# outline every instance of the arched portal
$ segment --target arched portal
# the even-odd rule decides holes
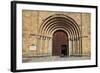
[[[52,47],[53,45],[52,50],[52,55],[55,56],[68,56],[69,52],[69,47],[68,49],[69,44],[68,39],[68,35],[65,31],[61,30],[56,30],[58,31],[55,31],[53,35],[53,38]]]
[[[81,30],[80,30],[80,26],[77,24],[77,22],[72,18],[66,15],[63,14],[55,14],[50,16],[43,20],[43,23],[40,25],[39,31],[40,35],[43,35],[41,36],[41,39],[43,39],[45,37],[45,39],[49,39],[48,42],[50,44],[48,46],[49,53],[51,51],[51,55],[61,55],[61,45],[62,45],[62,47],[68,48],[68,52],[66,52],[66,55],[71,56],[71,55],[81,55],[81,50],[83,49],[81,47],[82,47],[82,42],[81,42],[82,39],[81,39]],[[65,35],[66,38],[64,40],[68,40],[65,43],[68,43],[63,45],[63,44],[61,44],[61,42],[59,43],[59,41],[57,39],[53,40],[55,38],[63,37],[60,34],[62,34]],[[57,46],[57,45],[54,45],[54,44],[57,44],[57,42],[60,44],[60,46],[58,45],[58,48],[55,48],[55,46]],[[63,41],[61,39],[59,39],[60,41]],[[57,50],[58,48],[60,48],[60,50]],[[41,40],[45,42],[45,40]],[[60,31],[57,30],[61,29]],[[55,36],[55,35],[58,35],[58,36]],[[55,41],[56,43],[54,43]],[[47,35],[45,36],[45,35]],[[56,41],[57,40],[57,42]],[[62,30],[62,31],[61,31]],[[65,35],[66,34],[66,35]],[[59,36],[59,37],[58,36]],[[53,44],[54,43],[54,44]]]

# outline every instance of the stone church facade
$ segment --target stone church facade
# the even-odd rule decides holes
[[[70,57],[71,56],[83,56],[90,57],[91,55],[91,23],[91,14],[87,13],[69,12],[63,12],[49,11],[45,11],[27,10],[23,10],[22,13],[22,38],[23,38],[22,42],[23,46],[22,51],[23,58],[26,57],[35,57],[40,56],[38,57],[45,56],[60,56],[65,55]],[[64,51],[66,52],[63,52]]]

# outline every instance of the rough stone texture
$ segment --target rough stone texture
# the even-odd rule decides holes
[[[88,14],[82,14],[82,37],[83,35],[82,42],[82,50],[83,48],[82,53],[85,54],[90,55],[91,45],[91,35],[90,30],[91,32],[90,27],[90,14],[86,13]]]
[[[41,25],[47,17],[48,17],[54,14],[64,14],[72,18],[76,21],[80,28],[80,30],[82,25],[82,37],[81,35],[82,41],[82,54],[88,56],[90,56],[91,52],[91,47],[90,42],[91,44],[91,37],[90,39],[91,33],[90,26],[91,22],[90,24],[91,20],[90,22],[91,15],[88,13],[82,13],[66,12],[60,12],[44,11],[39,11],[27,10],[23,10],[22,15],[23,15],[22,19],[23,17],[22,22],[23,20],[22,26],[23,24],[23,30],[22,28],[23,32],[22,33],[23,37],[22,35],[23,41],[23,57],[39,56],[45,56],[52,55],[52,48],[51,46],[51,50],[50,52],[50,47],[49,43],[50,39],[46,38],[42,38],[39,36],[37,35],[46,35],[51,37],[52,35],[43,34],[39,33],[39,30]],[[32,46],[33,44],[36,48],[36,50],[30,50],[30,46]],[[79,49],[78,49],[74,47],[75,48],[73,53],[76,54],[79,52]],[[78,45],[79,47],[79,44]]]

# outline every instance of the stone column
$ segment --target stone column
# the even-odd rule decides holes
[[[48,52],[48,37],[45,37],[44,40],[44,52],[46,56]]]
[[[44,41],[45,37],[43,35],[42,40],[42,55],[44,55],[44,51],[45,49],[44,50],[45,46],[45,39]]]
[[[42,50],[41,46],[42,48],[42,40],[41,36],[38,36],[37,41],[37,52],[38,56],[41,56]]]
[[[72,42],[70,38],[69,41],[69,56],[72,55]]]
[[[41,56],[42,54],[42,37],[40,35],[40,46],[39,44],[40,51]]]
[[[79,52],[81,57],[82,55],[82,38],[80,38],[79,42],[80,40],[80,51]]]
[[[47,52],[49,56],[53,54],[51,54],[52,52],[52,42],[50,37],[48,37],[47,40]]]
[[[72,42],[71,43],[72,49],[71,47],[72,54],[73,56],[73,50],[74,52],[73,47],[73,39],[71,39]]]
[[[77,39],[73,40],[75,41],[75,45],[74,43],[75,49],[75,53],[77,56],[78,52],[78,50],[77,46],[78,48],[77,43]]]
[[[80,42],[78,38],[77,43],[78,53],[80,56]]]
[[[40,36],[40,53],[42,57],[43,49],[43,38],[44,37]]]
[[[73,42],[72,46],[73,44],[72,48],[73,46],[72,51],[73,55],[75,55],[75,40],[73,38]]]
[[[50,36],[48,46],[48,52],[52,57],[52,38]]]
[[[36,49],[37,47],[36,51],[38,57],[39,55],[39,44],[38,46],[39,42],[39,39],[36,35],[37,42],[36,43]]]

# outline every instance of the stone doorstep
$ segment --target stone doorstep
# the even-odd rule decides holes
[[[61,57],[59,58],[68,57],[66,58],[71,57],[91,57],[87,54],[76,54],[68,56],[52,56],[51,54],[47,53],[41,53],[37,54],[34,55],[32,54],[29,55],[25,54],[24,53],[23,58],[31,58],[35,57],[33,58],[45,57]]]
[[[46,62],[59,61],[63,61],[76,60],[86,60],[91,58],[87,57],[66,57],[54,56],[51,56],[47,57],[40,57],[36,58],[38,57],[30,58],[23,58],[23,62],[25,63],[32,62]]]
[[[76,57],[91,57],[87,54],[73,54],[75,55],[71,55],[69,56]]]
[[[34,56],[30,55],[32,56],[23,56],[23,58],[34,58],[45,57],[51,57],[51,55],[37,55],[39,56],[35,55]]]

